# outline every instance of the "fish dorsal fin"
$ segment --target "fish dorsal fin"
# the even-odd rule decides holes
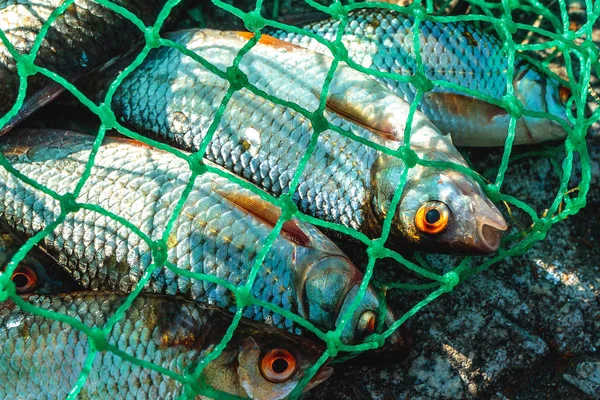
[[[302,47],[292,43],[286,42],[266,34],[262,34],[258,42],[258,43],[280,49],[292,50],[299,50],[306,51],[306,49]],[[248,40],[252,39],[255,33],[242,31],[237,31],[236,34]]]
[[[443,104],[448,113],[465,118],[475,117],[475,119],[482,120],[486,122],[492,122],[495,117],[500,116],[507,115],[506,110],[501,107],[473,97],[461,94],[438,92],[430,92],[425,94],[425,99],[438,103]]]
[[[326,101],[326,108],[338,114],[344,118],[368,130],[378,136],[384,139],[394,141],[399,141],[398,134],[395,130],[394,124],[388,118],[379,118],[375,112],[370,112],[373,106],[372,104],[366,107],[362,104],[349,101],[344,95],[330,94]],[[320,98],[321,93],[315,93],[318,98]]]
[[[281,215],[281,209],[255,195],[248,195],[239,191],[229,191],[221,188],[213,187],[214,191],[241,210],[257,218],[270,227],[274,227]],[[304,247],[309,247],[311,243],[310,239],[299,226],[297,220],[292,219],[285,222],[281,230],[281,235],[291,242]]]

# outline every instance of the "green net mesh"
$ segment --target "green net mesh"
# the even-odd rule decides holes
[[[447,273],[439,274],[426,267],[410,261],[385,245],[390,230],[392,213],[386,218],[380,239],[370,240],[362,233],[299,213],[289,194],[275,198],[260,191],[240,179],[204,164],[203,155],[233,94],[245,87],[275,103],[290,106],[311,120],[314,132],[291,183],[289,193],[294,193],[306,162],[315,150],[319,134],[326,129],[333,129],[350,138],[350,133],[330,125],[323,115],[328,88],[339,62],[346,62],[371,75],[382,74],[350,62],[339,35],[335,42],[324,42],[335,57],[320,96],[320,106],[314,113],[264,94],[250,84],[238,67],[241,59],[259,41],[263,27],[269,26],[317,37],[298,28],[277,22],[280,1],[273,1],[268,11],[261,0],[257,0],[254,10],[245,12],[223,1],[213,0],[213,4],[241,20],[247,29],[256,35],[241,50],[230,67],[224,72],[177,43],[162,38],[159,33],[167,17],[180,0],[169,0],[153,26],[147,26],[131,12],[106,0],[93,1],[123,15],[143,32],[146,44],[138,56],[113,82],[102,104],[96,105],[65,79],[49,70],[34,64],[37,52],[53,21],[75,1],[66,0],[52,14],[42,28],[30,54],[20,55],[1,31],[0,38],[17,62],[20,85],[18,98],[11,110],[0,119],[1,128],[22,108],[27,88],[27,77],[40,73],[62,85],[101,119],[102,123],[86,169],[75,191],[62,196],[15,171],[4,157],[0,157],[0,164],[26,183],[60,201],[62,212],[56,221],[28,240],[13,258],[0,278],[0,302],[10,299],[25,311],[71,324],[89,336],[89,351],[78,380],[71,390],[69,398],[76,398],[84,385],[97,352],[109,351],[136,365],[158,371],[182,383],[185,387],[183,397],[192,398],[199,394],[220,398],[233,397],[216,391],[203,383],[202,372],[209,363],[218,357],[236,329],[245,307],[255,304],[277,312],[310,330],[326,343],[327,349],[290,395],[297,398],[305,386],[327,359],[337,356],[340,351],[356,353],[380,347],[385,339],[421,309],[469,277],[486,269],[507,257],[522,255],[536,242],[543,240],[553,225],[578,212],[585,204],[591,178],[591,166],[585,140],[587,129],[600,118],[600,107],[587,117],[585,112],[591,73],[600,71],[597,48],[592,39],[592,27],[600,16],[600,5],[589,0],[585,1],[587,21],[575,31],[571,30],[565,0],[558,1],[559,16],[537,0],[469,1],[472,14],[457,16],[441,16],[452,1],[435,3],[431,0],[402,7],[394,4],[332,1],[325,5],[312,0],[304,0],[307,5],[340,20],[342,28],[348,23],[347,12],[360,7],[378,7],[396,10],[414,17],[414,44],[418,72],[412,77],[396,75],[396,79],[413,83],[418,89],[407,123],[408,128],[421,98],[434,84],[425,77],[416,28],[424,21],[476,21],[482,29],[493,30],[504,40],[509,67],[513,65],[515,52],[552,50],[550,56],[537,65],[544,69],[557,54],[562,53],[577,112],[572,116],[573,125],[563,146],[549,153],[564,152],[560,183],[553,201],[542,215],[523,201],[501,191],[512,153],[516,121],[524,113],[511,84],[499,104],[511,114],[511,121],[502,159],[493,183],[484,182],[479,174],[460,166],[420,160],[409,148],[410,132],[406,132],[404,145],[397,150],[379,149],[400,158],[409,165],[420,164],[457,169],[472,176],[484,187],[491,200],[504,203],[529,215],[533,223],[522,232],[506,237],[496,255],[476,265],[477,258],[465,257]],[[126,301],[102,329],[94,329],[71,317],[35,307],[19,297],[10,278],[18,264],[32,248],[64,221],[65,216],[82,208],[95,211],[120,222],[148,243],[153,252],[153,262]],[[188,375],[183,376],[119,350],[115,345],[107,343],[108,334],[149,280],[153,271],[163,267],[195,279],[206,280],[222,285],[235,293],[237,308],[231,325],[219,345]],[[362,242],[367,246],[368,261],[359,294],[335,331],[322,332],[298,316],[251,296],[250,289],[268,251],[286,221],[293,217],[326,228],[337,230]],[[181,270],[167,260],[167,239],[197,176],[209,171],[233,180],[281,208],[282,214],[256,259],[246,284],[238,287],[218,278]],[[118,86],[141,63],[151,50],[160,46],[170,46],[178,49],[230,83],[227,94],[222,101],[217,115],[198,152],[190,155],[144,137],[119,124],[109,105]],[[169,152],[187,161],[193,173],[187,187],[167,225],[162,240],[153,241],[133,224],[92,204],[75,202],[93,167],[95,155],[108,129],[115,129],[124,135]],[[387,282],[383,285],[386,290],[424,291],[424,298],[403,315],[387,331],[368,337],[362,345],[344,345],[339,339],[341,332],[363,296],[372,278],[376,261],[385,258],[393,260],[428,282],[417,284]],[[516,21],[513,17],[519,11],[544,17],[549,23],[549,29]],[[546,40],[517,42],[514,38],[517,29],[532,33]],[[406,173],[400,179],[390,209],[397,208],[406,179]],[[581,165],[576,187],[570,187],[575,172],[574,161],[578,158]],[[546,155],[546,149],[517,156]],[[507,82],[512,82],[513,68],[509,68]],[[456,84],[446,83],[448,88],[460,88]],[[578,60],[577,72],[571,60]],[[470,95],[479,93],[461,89]]]

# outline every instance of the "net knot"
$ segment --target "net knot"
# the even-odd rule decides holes
[[[262,29],[263,29],[266,24],[265,20],[260,14],[260,13],[255,10],[246,14],[243,19],[245,27],[248,31],[256,33]]]
[[[460,279],[459,275],[454,271],[449,271],[443,275],[443,278],[441,288],[444,292],[448,292],[452,291],[455,286],[459,283]]]
[[[434,87],[434,83],[422,73],[420,72],[416,72],[411,79],[411,83],[418,89],[424,92],[426,92],[431,91]]]
[[[280,202],[280,206],[282,211],[281,217],[285,219],[285,220],[289,220],[298,211],[297,206],[292,199],[291,195],[286,193],[279,197]]]
[[[500,192],[498,187],[494,184],[490,184],[492,183],[486,185],[486,189],[485,191],[488,197],[492,202],[496,202],[500,201]]]
[[[234,66],[230,66],[226,71],[226,75],[231,87],[234,91],[238,91],[247,86],[248,86],[248,79],[245,73],[238,68],[240,67]]]
[[[508,15],[504,15],[500,20],[500,24],[501,30],[510,32],[510,35],[514,35],[517,31],[518,30],[517,26],[513,20]],[[505,39],[511,39],[511,48],[512,46],[512,37],[510,36]],[[507,44],[506,42],[505,45]]]
[[[158,240],[153,243],[153,254],[154,264],[157,266],[164,266],[168,258],[168,247],[166,243],[162,240]]]
[[[523,112],[523,106],[514,95],[507,94],[502,97],[503,109],[504,107],[513,118],[517,119],[521,117]]]
[[[108,130],[113,129],[117,126],[117,121],[115,116],[109,105],[105,104],[106,103],[101,103],[97,110],[97,113],[106,129]]]
[[[146,41],[146,47],[152,49],[160,47],[160,37],[158,33],[151,27],[147,27],[144,33],[145,43]]]
[[[11,280],[9,274],[3,273],[0,276],[0,303],[5,301],[12,296],[16,295],[16,289],[14,284]]]
[[[74,194],[70,193],[67,193],[60,198],[60,203],[62,211],[66,214],[78,211],[81,207],[81,205],[77,203]]]
[[[327,350],[331,358],[335,358],[337,355],[339,351],[339,341],[337,333],[334,331],[328,331],[325,335],[325,340],[327,344]]]
[[[408,168],[412,168],[418,164],[419,158],[415,151],[411,149],[409,145],[404,145],[398,149],[398,153],[399,157],[403,160],[405,164]]]
[[[367,249],[367,253],[370,259],[371,258],[381,258],[384,256],[385,246],[384,248],[385,243],[385,239],[381,237],[380,238],[374,239],[371,242]]]
[[[328,129],[329,128],[329,124],[327,120],[322,114],[317,111],[315,111],[312,115],[310,119],[313,129],[315,133],[320,133]]]
[[[236,300],[236,304],[238,308],[241,308],[246,306],[252,304],[252,296],[248,287],[244,286],[243,287],[239,287],[234,294]]]
[[[202,154],[199,152],[195,152],[197,153],[191,154],[188,158],[188,162],[190,170],[198,175],[200,175],[204,174],[208,170],[203,158]]]
[[[91,344],[92,347],[101,352],[105,351],[107,348],[108,343],[105,336],[101,329],[95,328],[97,329],[93,329],[89,334],[89,337]]]
[[[340,42],[332,42],[330,48],[332,52],[334,57],[338,60],[347,60],[348,58],[348,51],[344,44]]]
[[[328,7],[328,12],[331,16],[331,17],[335,19],[340,20],[345,17],[347,17],[347,13],[344,7],[341,3],[337,2],[335,2]]]
[[[548,230],[552,227],[552,223],[548,218],[544,217],[536,221],[533,228],[535,233],[542,239],[546,237]]]
[[[27,77],[33,75],[37,73],[36,67],[34,63],[34,57],[28,54],[22,56],[17,63],[17,70],[20,75]]]
[[[427,15],[426,9],[419,3],[421,2],[413,2],[409,7],[409,9],[415,18],[421,20],[425,20]]]

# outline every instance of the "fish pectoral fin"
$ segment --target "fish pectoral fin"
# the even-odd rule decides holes
[[[25,99],[21,108],[18,112],[0,131],[0,137],[10,131],[21,122],[34,112],[49,103],[61,94],[64,90],[63,86],[56,82],[53,81],[42,89]]]
[[[280,49],[284,49],[292,51],[299,49],[306,52],[306,49],[302,47],[292,43],[286,42],[282,40],[278,39],[266,34],[262,34],[258,42],[265,45]],[[250,40],[254,37],[254,33],[250,32],[241,31],[237,31],[236,34],[248,40]]]
[[[242,211],[257,218],[270,227],[274,227],[281,215],[281,209],[256,195],[249,195],[238,190],[232,191],[213,186],[213,191]],[[293,218],[284,223],[281,230],[281,235],[290,241],[300,246],[307,247],[311,244],[311,240],[299,225],[297,220]]]
[[[465,118],[471,118],[475,120],[481,120],[492,123],[496,117],[508,115],[506,110],[498,106],[471,96],[453,93],[439,92],[430,92],[425,94],[425,97],[428,101],[437,103],[439,108],[451,114]]]
[[[349,101],[343,95],[331,94],[326,101],[326,108],[336,113],[346,119],[368,130],[376,135],[381,137],[386,140],[398,141],[398,137],[393,124],[387,118],[381,118],[375,113],[362,107],[361,104]],[[318,98],[322,97],[320,93],[315,93]]]

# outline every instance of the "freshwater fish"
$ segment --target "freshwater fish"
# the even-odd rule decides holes
[[[71,82],[117,55],[124,52],[143,40],[144,34],[131,22],[124,17],[93,1],[87,0],[76,0],[52,24],[40,46],[34,64],[56,73]],[[0,28],[19,55],[30,54],[41,28],[51,15],[65,1],[61,0],[0,0]],[[28,77],[27,99],[19,114],[8,126],[2,127],[0,133],[5,132],[33,111],[55,98],[62,90],[61,86],[43,75],[39,74]],[[0,40],[0,81],[3,85],[0,89],[0,117],[4,116],[15,104],[19,88],[19,79],[16,62],[5,43]],[[125,8],[141,19],[146,26],[154,24],[159,13],[167,2],[163,0],[112,0],[114,4]]]
[[[12,273],[11,280],[15,286],[16,294],[34,293],[43,294],[56,294],[78,290],[79,287],[75,281],[63,271],[60,266],[40,249],[34,246],[25,256]],[[7,265],[14,255],[21,247],[25,242],[22,237],[7,226],[4,222],[0,222],[0,271],[5,271]]]
[[[502,232],[508,227],[501,214],[474,179],[453,169],[428,167],[418,164],[408,170],[403,160],[380,150],[377,146],[429,161],[451,162],[463,166],[468,166],[449,138],[444,135],[419,111],[412,118],[409,153],[403,148],[409,105],[373,79],[340,62],[329,87],[323,119],[317,117],[319,132],[314,152],[307,161],[292,199],[303,213],[361,231],[371,238],[380,238],[383,221],[389,212],[393,213],[391,241],[396,248],[411,246],[418,249],[441,252],[490,253],[498,248]],[[287,104],[294,103],[304,108],[311,116],[319,106],[322,87],[333,60],[329,57],[265,36],[240,60],[239,70],[230,67],[239,51],[248,41],[248,33],[207,30],[185,30],[166,35],[167,39],[186,47],[212,64],[223,73],[237,78],[239,85],[225,108],[204,156],[276,196],[286,194],[314,133],[312,120]],[[211,127],[229,87],[229,83],[174,47],[162,47],[151,52],[142,64],[125,79],[115,92],[111,107],[119,121],[138,132],[192,152],[199,150]],[[117,60],[82,83],[85,91],[96,101],[102,101],[109,85],[130,59]],[[399,206],[390,211],[390,204],[403,174],[407,179]],[[364,143],[338,133],[338,127],[368,142]],[[266,94],[266,98],[251,91],[244,82],[249,82]],[[283,104],[272,102],[272,96],[279,98]]]
[[[425,94],[418,107],[433,123],[445,133],[451,133],[455,146],[503,146],[507,135],[510,116],[504,108],[475,97],[460,90],[440,86],[440,82],[450,82],[500,101],[507,91],[508,56],[503,50],[503,42],[493,35],[480,30],[469,21],[445,22],[423,21],[419,26],[420,51],[425,76],[436,83],[433,89]],[[375,70],[407,76],[417,73],[416,53],[413,42],[414,34],[414,18],[392,10],[368,8],[355,10],[348,13],[348,21],[341,38],[351,60],[358,65]],[[550,113],[569,126],[565,105],[571,95],[570,89],[554,78],[539,70],[516,52],[514,74],[512,84],[517,98],[526,110]],[[530,144],[566,138],[567,133],[561,123],[550,119],[524,116],[517,121],[514,144]],[[266,33],[276,38],[305,47],[331,56],[331,50],[314,38],[283,30],[267,29]],[[341,21],[334,19],[326,19],[305,25],[301,28],[330,41],[335,41]],[[415,100],[416,87],[409,83],[388,77],[374,77],[408,102]]]
[[[282,211],[239,185],[210,171],[194,177],[187,160],[129,139],[107,138],[96,154],[94,167],[76,199],[77,203],[98,206],[128,221],[153,243],[166,236],[159,253],[155,253],[144,238],[114,219],[85,208],[68,214],[62,223],[39,244],[85,289],[132,291],[157,255],[165,257],[166,267],[156,269],[144,290],[156,293],[176,295],[234,310],[236,306],[236,295],[228,287],[199,278],[183,275],[179,272],[202,274],[223,280],[232,287],[245,286],[257,256]],[[267,253],[249,294],[258,299],[295,313],[322,330],[335,329],[356,296],[363,276],[342,251],[315,227],[293,218],[286,222]],[[71,132],[47,130],[33,131],[21,130],[0,140],[0,151],[18,171],[61,195],[72,193],[81,178],[92,149],[94,137]],[[34,235],[56,219],[61,212],[61,202],[21,181],[6,169],[0,167],[0,218],[26,236]],[[379,299],[373,289],[369,288],[342,332],[341,338],[346,344],[359,343],[380,324],[389,326],[395,319],[390,310],[379,312]],[[299,333],[305,331],[286,317],[255,304],[245,308],[244,316]],[[191,190],[168,235],[164,232],[188,184]],[[390,345],[401,349],[405,345],[402,332],[398,331],[390,339]]]
[[[125,398],[149,398],[176,399],[184,394],[185,386],[184,375],[188,378],[198,365],[221,341],[232,320],[231,315],[213,306],[204,305],[172,297],[142,294],[135,299],[124,315],[116,323],[106,338],[107,350],[97,352],[80,395],[84,398],[104,399]],[[11,300],[0,304],[0,361],[0,399],[31,398],[66,398],[79,377],[90,346],[88,336],[67,323],[31,314],[20,309]],[[197,384],[204,384],[201,398],[212,398],[220,392],[255,399],[282,399],[291,392],[324,351],[323,345],[256,322],[242,319],[229,342],[219,357],[208,364]],[[24,299],[36,307],[70,316],[93,329],[102,329],[126,299],[124,295],[96,292],[81,292],[55,296],[29,295]],[[178,376],[164,374],[151,368],[135,365],[114,351],[123,353],[167,370]],[[333,368],[325,366],[311,379],[305,390],[312,388],[327,379],[333,372]]]

